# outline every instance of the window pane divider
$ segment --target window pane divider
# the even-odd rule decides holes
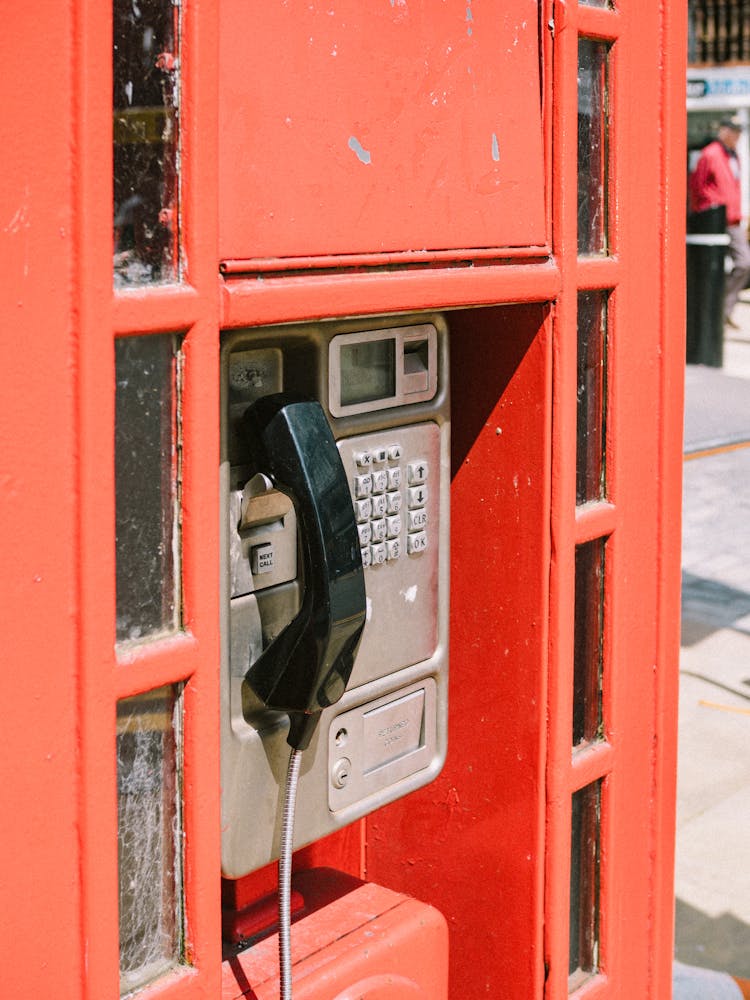
[[[182,632],[161,638],[151,638],[139,644],[121,644],[116,647],[117,661],[114,671],[115,697],[119,700],[157,688],[186,681],[198,668],[201,658],[200,644],[194,636]]]
[[[570,781],[570,789],[571,794],[576,792],[611,773],[615,767],[616,759],[616,752],[612,744],[604,741],[585,744],[574,748],[571,762]]]
[[[609,501],[593,501],[577,506],[575,517],[575,544],[578,545],[611,535],[617,527],[618,513],[617,507]]]
[[[116,291],[113,300],[113,322],[115,335],[181,332],[188,330],[208,309],[208,305],[197,289],[189,285],[174,285]]]
[[[577,20],[578,34],[592,39],[606,41],[616,41],[621,32],[622,16],[618,10],[614,9],[597,8],[577,3]]]
[[[578,257],[576,267],[577,286],[579,291],[608,290],[614,289],[620,283],[622,272],[622,264],[616,254],[602,255],[583,255]],[[610,234],[610,239],[614,238],[613,234]]]

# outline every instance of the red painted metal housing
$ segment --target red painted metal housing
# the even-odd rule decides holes
[[[363,5],[353,0],[293,7],[278,2],[251,16],[242,0],[230,0],[222,6],[220,26],[219,184],[219,252],[221,258],[316,256],[330,254],[527,246],[545,243],[543,138],[540,107],[539,4],[533,0],[515,0],[510,10],[492,3],[394,4]],[[262,66],[280,46],[289,72],[248,72],[248,65]]]

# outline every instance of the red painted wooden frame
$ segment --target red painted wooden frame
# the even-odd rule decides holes
[[[106,5],[76,3],[56,12],[54,25],[39,33],[37,9],[15,8],[1,36],[5,184],[0,191],[2,442],[2,504],[4,691],[2,953],[3,983],[9,994],[102,1000],[119,996],[115,707],[118,699],[168,683],[185,684],[185,880],[188,965],[142,993],[170,1000],[209,1000],[220,993],[218,678],[218,347],[221,328],[331,316],[446,308],[453,331],[454,433],[451,744],[446,769],[434,785],[298,855],[297,867],[329,863],[439,906],[450,925],[451,996],[566,997],[571,792],[602,777],[601,969],[580,996],[668,996],[671,954],[683,326],[683,210],[685,10],[662,0],[622,0],[613,11],[543,0],[541,75],[545,165],[544,226],[551,259],[537,238],[527,257],[457,250],[455,264],[436,256],[427,268],[374,255],[290,272],[263,265],[264,277],[219,277],[218,198],[219,4],[183,4],[182,195],[185,273],[182,285],[112,294],[111,17]],[[118,661],[114,647],[114,337],[179,332],[185,351],[183,527],[184,633]],[[578,261],[576,250],[576,60],[579,35],[611,42],[610,257]],[[610,288],[609,502],[575,510],[575,306],[579,289]],[[574,545],[608,535],[604,743],[573,755],[570,748]]]

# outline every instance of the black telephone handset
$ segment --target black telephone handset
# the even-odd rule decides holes
[[[287,741],[293,749],[304,750],[309,743],[322,710],[340,699],[347,685],[365,623],[366,603],[364,576],[358,534],[346,474],[325,414],[319,403],[287,392],[261,397],[249,407],[243,418],[253,469],[268,476],[277,490],[291,497],[298,521],[305,587],[299,612],[248,669],[245,680],[267,707],[290,714],[290,728]]]

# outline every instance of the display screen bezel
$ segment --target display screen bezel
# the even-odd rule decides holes
[[[427,401],[435,397],[438,389],[438,340],[436,326],[430,322],[415,325],[355,331],[335,335],[329,343],[328,402],[331,415],[336,418]],[[379,380],[355,379],[355,386],[344,386],[352,370],[346,359],[350,348],[369,345],[376,356],[379,350],[387,355],[392,350],[394,355],[392,371],[388,357],[384,376]],[[426,366],[416,377],[405,369],[405,356],[409,346],[416,343],[426,344]]]

